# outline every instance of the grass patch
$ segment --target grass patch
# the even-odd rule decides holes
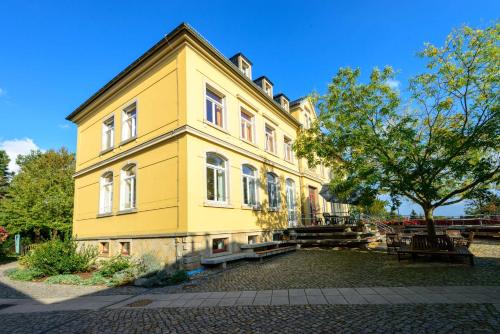
[[[38,270],[34,269],[33,269],[12,268],[14,269],[9,269],[5,271],[6,276],[10,278],[11,279],[21,281],[32,281],[36,279],[40,278],[44,276],[42,272]]]

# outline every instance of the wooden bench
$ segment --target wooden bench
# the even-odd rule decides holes
[[[222,264],[222,268],[226,268],[227,262],[235,261],[238,260],[243,259],[247,257],[247,253],[234,253],[236,254],[231,254],[219,256],[210,257],[201,259],[201,264],[206,265],[213,265]]]
[[[406,254],[410,254],[414,262],[418,255],[433,255],[446,256],[449,258],[453,256],[464,257],[468,258],[470,265],[473,266],[474,262],[473,254],[464,246],[454,246],[453,242],[447,235],[438,235],[432,238],[426,235],[414,235],[411,240],[411,245],[403,245],[397,250],[398,260],[399,262],[401,259],[401,255]]]

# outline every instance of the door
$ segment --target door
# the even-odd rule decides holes
[[[286,198],[288,213],[288,223],[289,227],[293,227],[296,226],[297,222],[296,203],[295,188],[295,184],[293,180],[287,178],[286,183]]]

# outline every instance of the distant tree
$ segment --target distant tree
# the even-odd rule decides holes
[[[6,195],[12,174],[9,170],[8,167],[10,160],[10,159],[7,154],[4,150],[0,150],[0,200],[2,200]]]
[[[418,218],[418,216],[415,210],[413,208],[410,214],[410,219],[414,219]]]
[[[58,151],[50,150],[46,152],[34,151],[27,155],[21,156],[16,161],[21,170],[13,177],[6,198],[1,202],[0,219],[0,225],[4,225],[11,234],[21,233],[31,235],[37,240],[43,237],[55,238],[60,233],[66,234],[70,232],[72,219],[74,186],[72,176],[75,169],[75,160],[74,155],[63,148]]]
[[[352,191],[362,189],[368,194],[387,193],[408,198],[423,208],[429,235],[435,236],[433,213],[436,208],[457,203],[469,198],[471,194],[499,179],[500,120],[499,87],[500,49],[499,45],[500,25],[496,25],[483,30],[478,30],[467,27],[453,31],[448,37],[443,48],[428,44],[419,55],[427,61],[427,72],[417,75],[410,83],[411,102],[402,104],[397,90],[391,88],[388,82],[395,79],[394,71],[388,66],[383,70],[373,69],[368,84],[359,83],[360,71],[347,68],[340,69],[329,85],[327,95],[317,96],[320,115],[311,128],[302,132],[294,145],[298,157],[305,157],[312,166],[320,162],[331,167],[333,172],[332,191],[342,199],[347,198]]]
[[[498,196],[497,192],[490,190],[486,190],[488,191],[483,191],[476,194],[475,198],[474,198],[468,202],[465,209],[465,213],[469,215],[500,215],[500,196]]]
[[[368,215],[378,217],[385,217],[389,215],[389,213],[386,208],[389,202],[376,198],[368,205],[362,207],[362,212],[366,213]]]

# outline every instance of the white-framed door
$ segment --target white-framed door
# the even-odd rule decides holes
[[[291,179],[287,179],[286,182],[286,197],[288,216],[288,225],[289,227],[293,227],[297,225],[297,207],[296,203],[295,186],[295,182]]]

